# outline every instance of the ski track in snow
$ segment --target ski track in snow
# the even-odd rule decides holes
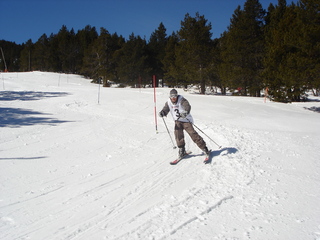
[[[153,89],[123,89],[101,88],[101,104],[97,104],[98,87],[75,75],[36,72],[0,74],[4,89],[0,93],[1,136],[0,141],[0,238],[5,240],[20,239],[220,239],[320,239],[319,176],[319,114],[305,109],[320,106],[319,102],[296,104],[263,103],[262,99],[251,98],[195,95],[179,90],[191,103],[196,125],[223,147],[219,149],[209,139],[202,135],[212,150],[212,164],[203,165],[204,155],[186,135],[186,147],[193,152],[193,157],[184,159],[175,167],[168,164],[177,156],[177,150],[173,150],[170,140],[162,121],[158,119],[158,134],[155,135]],[[159,112],[166,100],[169,89],[157,89],[157,107]],[[173,125],[171,118],[165,118],[172,135]]]

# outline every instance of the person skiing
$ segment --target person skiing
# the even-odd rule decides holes
[[[186,156],[185,145],[184,134],[184,130],[189,134],[191,138],[204,153],[209,157],[210,152],[207,147],[205,142],[201,136],[194,130],[193,125],[193,119],[190,113],[191,109],[191,105],[189,104],[188,100],[183,97],[182,95],[178,95],[177,89],[172,89],[168,100],[165,104],[163,108],[159,113],[159,116],[163,118],[163,117],[167,116],[170,111],[172,117],[175,122],[174,133],[177,145],[179,149],[179,158]]]

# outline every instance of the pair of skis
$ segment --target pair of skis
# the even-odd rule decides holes
[[[175,160],[169,163],[172,165],[175,165],[181,161],[183,159],[192,156],[189,154],[193,153],[191,151],[187,151],[184,156],[180,157],[179,157]],[[211,163],[211,159],[210,157],[211,149],[207,155],[206,153],[206,156],[203,162],[205,163],[203,164],[206,164]]]

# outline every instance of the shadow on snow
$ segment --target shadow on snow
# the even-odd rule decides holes
[[[17,100],[24,101],[33,101],[42,99],[46,98],[55,97],[60,97],[68,95],[68,93],[64,92],[44,92],[26,91],[2,91],[4,92],[0,92],[0,101],[13,101]]]
[[[45,156],[40,156],[42,157],[20,157],[4,158],[0,158],[0,161],[5,160],[36,160],[46,158]]]
[[[211,151],[209,159],[207,162],[209,164],[211,163],[213,158],[222,154],[222,155],[233,154],[237,152],[238,150],[236,148],[230,147],[226,147],[218,150]]]
[[[64,121],[53,118],[47,117],[42,116],[45,115],[52,115],[35,111],[29,109],[15,108],[0,108],[0,127],[14,127],[29,126],[38,124],[51,125],[55,125],[67,122],[70,122],[68,121]]]
[[[238,150],[236,148],[230,147],[224,147],[224,148],[217,150],[212,151],[211,153],[212,157],[222,155],[220,154],[224,153],[224,155],[231,154],[233,154],[237,152]]]
[[[307,110],[309,110],[315,112],[320,113],[320,107],[309,107],[311,108],[303,107]]]
[[[29,126],[38,124],[55,125],[69,121],[63,121],[53,118],[47,116],[52,114],[50,114],[34,111],[29,109],[15,108],[0,108],[0,127],[14,127]],[[32,101],[44,99],[44,98],[61,97],[68,95],[68,93],[64,92],[46,92],[24,91],[2,91],[0,94],[0,101],[17,101],[15,100],[24,101]]]

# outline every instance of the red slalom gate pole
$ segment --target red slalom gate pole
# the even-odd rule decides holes
[[[156,133],[158,133],[157,126],[157,118],[156,103],[156,77],[157,76],[153,75],[153,79],[154,93],[154,115],[155,121]]]

